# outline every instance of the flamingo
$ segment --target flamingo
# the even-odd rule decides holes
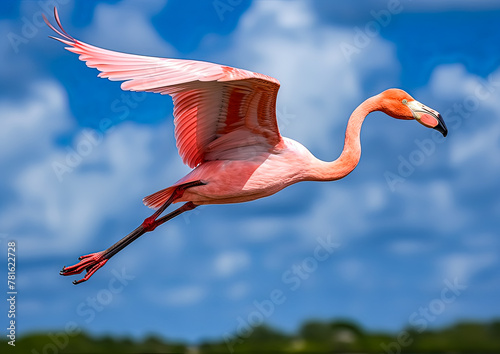
[[[51,37],[69,46],[64,48],[78,54],[80,60],[85,61],[87,66],[100,70],[98,76],[114,81],[123,81],[120,87],[124,90],[152,92],[169,95],[173,98],[176,146],[183,162],[194,169],[171,186],[145,197],[143,203],[156,211],[132,232],[106,250],[81,256],[77,264],[63,268],[60,274],[66,276],[79,274],[86,271],[82,279],[73,281],[74,285],[86,281],[112,257],[139,237],[171,219],[200,205],[215,204],[240,203],[254,200],[272,195],[288,186],[301,181],[335,181],[347,176],[358,164],[361,155],[360,134],[362,123],[370,112],[381,111],[394,118],[404,120],[416,120],[424,126],[435,129],[446,136],[447,128],[439,113],[417,101],[405,91],[392,88],[367,99],[356,108],[348,120],[343,151],[337,159],[331,162],[320,161],[300,143],[280,135],[276,118],[276,99],[280,84],[278,80],[272,77],[237,68],[202,61],[171,59],[128,54],[99,48],[73,38],[62,27],[57,10],[53,11],[59,30],[44,17],[45,23],[61,37]],[[165,216],[160,216],[172,203],[185,203]]]

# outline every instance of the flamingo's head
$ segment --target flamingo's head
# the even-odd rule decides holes
[[[440,114],[436,111],[415,100],[414,98],[404,91],[399,89],[388,89],[380,94],[380,98],[381,110],[385,113],[395,118],[409,120],[414,119],[426,127],[433,128],[440,132],[445,136],[447,135],[447,128]]]

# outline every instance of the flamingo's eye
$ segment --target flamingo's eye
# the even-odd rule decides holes
[[[406,105],[408,103],[407,99],[403,99],[402,102],[402,103]]]

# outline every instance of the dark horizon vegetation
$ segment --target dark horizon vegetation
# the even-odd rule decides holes
[[[310,320],[303,323],[295,333],[287,333],[266,325],[242,330],[238,334],[228,335],[219,340],[210,339],[201,341],[195,344],[180,340],[167,339],[153,333],[140,339],[120,336],[96,336],[81,332],[76,333],[64,331],[56,332],[38,332],[25,335],[15,342],[16,348],[24,353],[153,353],[260,353],[264,352],[281,353],[384,353],[394,354],[401,353],[500,353],[500,318],[485,322],[471,321],[462,321],[442,328],[421,330],[409,327],[393,333],[364,330],[361,326],[349,320],[340,320],[326,321]],[[1,345],[8,345],[6,341]]]

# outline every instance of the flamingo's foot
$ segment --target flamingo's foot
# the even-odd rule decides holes
[[[86,274],[82,279],[73,281],[75,285],[86,281],[100,268],[105,265],[109,258],[104,258],[104,252],[98,252],[90,254],[79,257],[80,262],[76,264],[71,266],[65,267],[60,271],[60,275],[64,275],[65,276],[79,274],[85,270],[86,270]]]

